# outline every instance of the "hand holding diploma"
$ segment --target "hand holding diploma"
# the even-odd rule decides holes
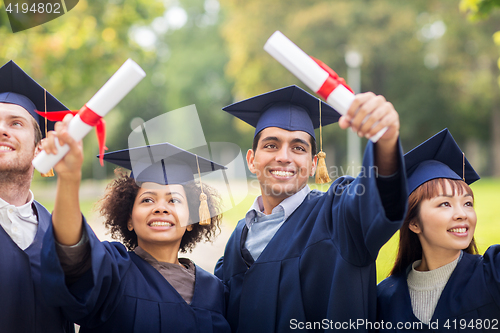
[[[43,151],[50,155],[57,155],[59,147],[64,146],[68,146],[68,151],[54,167],[59,179],[63,178],[69,180],[80,180],[81,176],[81,169],[83,162],[83,148],[81,139],[78,141],[74,139],[68,131],[69,125],[72,120],[75,116],[69,114],[64,117],[63,122],[56,122],[54,126],[54,131],[49,131],[46,138],[42,142]]]
[[[43,140],[42,145],[43,150],[50,156],[56,156],[61,146],[68,147],[68,151],[54,167],[57,174],[57,188],[53,214],[54,235],[57,241],[61,244],[70,246],[76,244],[80,241],[82,234],[82,216],[80,212],[79,199],[79,189],[81,178],[81,169],[83,162],[83,151],[82,142],[74,139],[68,131],[69,124],[77,117],[67,113],[62,122],[55,123],[54,130],[47,133],[47,137]]]
[[[125,97],[145,76],[145,72],[132,60],[128,59],[118,70],[90,100],[86,104],[71,121],[68,125],[68,132],[74,140],[79,141],[95,126],[102,123],[101,119]],[[43,151],[34,158],[33,164],[38,171],[42,173],[47,173],[69,150],[69,145],[60,145],[56,138],[55,143],[57,150],[57,154],[49,154]],[[101,150],[105,148],[102,143]]]
[[[354,95],[343,79],[322,62],[309,56],[277,30],[265,44],[264,49],[310,88],[322,97],[342,115],[339,121],[340,127],[344,129],[351,127],[359,136],[363,136],[376,143],[379,139],[395,141],[399,133],[399,118],[392,104],[386,101],[384,97],[369,93]]]

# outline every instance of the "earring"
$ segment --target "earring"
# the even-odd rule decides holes
[[[186,230],[189,232],[193,230],[193,229],[192,225],[188,225]]]

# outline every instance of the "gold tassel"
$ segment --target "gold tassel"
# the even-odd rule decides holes
[[[52,177],[54,176],[54,172],[52,167],[49,171],[50,172],[45,173],[41,173],[41,176],[44,177]]]
[[[463,166],[463,171],[462,169],[463,173],[462,171],[463,176],[462,178],[465,183],[465,154],[463,151],[463,164],[462,162]]]
[[[198,168],[198,173],[200,181],[201,192],[200,196],[199,217],[200,221],[199,222],[200,225],[210,225],[211,223],[211,219],[210,212],[208,206],[207,200],[207,196],[203,191],[203,184],[201,178],[200,168],[199,167],[198,156],[196,155],[197,166]]]
[[[331,182],[331,180],[328,174],[328,170],[325,161],[326,153],[322,151],[322,136],[321,113],[321,100],[319,100],[319,105],[320,127],[319,125],[320,133],[320,151],[316,156],[318,157],[317,161],[317,165],[315,179],[315,183],[318,184],[322,184],[326,183]]]
[[[199,224],[202,225],[210,225],[211,223],[211,218],[208,206],[206,194],[202,192],[200,195],[200,199],[199,216],[200,220]]]
[[[52,167],[47,173],[41,173],[41,176],[44,177],[54,177],[54,172]],[[45,110],[45,114],[47,113],[46,98],[46,94],[47,92],[45,88],[44,91],[44,96]],[[45,117],[45,137],[47,137],[47,117]]]
[[[322,184],[330,182],[331,180],[328,174],[328,172],[325,161],[326,154],[322,151],[320,151],[317,155],[318,157],[316,173],[315,178],[315,182],[318,184]]]

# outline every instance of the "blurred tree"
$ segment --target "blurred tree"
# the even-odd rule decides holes
[[[142,121],[148,121],[167,112],[193,104],[196,106],[206,143],[230,141],[240,145],[245,142],[238,136],[239,132],[231,126],[232,117],[221,111],[222,107],[232,102],[231,89],[233,84],[224,75],[224,67],[228,59],[224,41],[219,32],[222,15],[218,0],[182,0],[171,2],[166,12],[147,24],[136,24],[131,29],[133,35],[139,32],[144,36],[150,36],[150,42],[146,43],[136,38],[138,43],[155,55],[147,65],[149,69],[148,76],[137,90],[138,98],[129,101],[127,106],[136,112],[123,113],[118,123],[123,130],[109,142],[117,149],[126,148],[128,144],[127,139],[131,129],[131,123],[138,124]],[[179,123],[179,130],[188,130],[189,124]],[[168,138],[175,134],[167,133],[158,137]],[[192,133],[192,136],[200,136],[202,133]],[[165,128],[172,129],[166,123]],[[192,147],[184,146],[183,148],[189,149]]]
[[[196,104],[207,142],[232,141],[245,150],[250,146],[254,129],[222,111],[221,107],[241,99],[291,84],[303,85],[263,50],[264,43],[275,30],[280,30],[308,53],[324,61],[342,76],[346,75],[344,56],[347,50],[356,50],[363,54],[362,77],[362,90],[381,94],[394,104],[401,116],[401,137],[406,151],[444,127],[449,127],[459,142],[478,140],[480,148],[492,137],[499,142],[491,146],[500,149],[500,130],[495,130],[500,122],[495,81],[498,71],[495,65],[498,52],[491,42],[491,37],[498,28],[492,20],[472,24],[459,12],[455,1],[424,0],[418,2],[355,0],[320,1],[316,0],[263,1],[218,0],[82,0],[74,9],[57,19],[38,27],[13,34],[10,29],[5,11],[0,11],[0,62],[14,60],[70,108],[79,109],[128,57],[132,58],[145,69],[147,76],[106,118],[108,123],[108,147],[112,150],[126,148],[132,120],[137,124],[138,118],[146,121],[164,113],[191,104]],[[345,155],[345,131],[333,130],[333,126],[324,132],[328,158],[341,161],[332,165],[341,165]],[[98,177],[102,172],[93,158],[86,158],[83,177]],[[97,151],[94,134],[85,138],[85,156],[94,156]],[[500,151],[494,150],[498,161],[491,170],[500,173]]]
[[[132,125],[149,120],[166,112],[192,104],[197,106],[207,142],[224,141],[243,142],[238,137],[238,131],[230,126],[231,118],[221,111],[222,106],[232,103],[231,82],[224,77],[224,69],[227,59],[224,41],[218,32],[223,13],[217,0],[133,0],[129,1],[119,0],[100,1],[84,0],[62,17],[38,27],[14,34],[10,32],[6,15],[0,16],[0,34],[3,46],[0,50],[0,61],[12,59],[70,108],[79,109],[128,57],[133,58],[147,72],[147,77],[111,112],[106,116],[108,131],[107,146],[112,150],[127,148]],[[115,167],[108,164],[105,169],[100,168],[93,157],[98,152],[95,136],[91,134],[85,138],[85,154],[84,177],[102,178]]]
[[[40,26],[12,34],[5,11],[1,11],[0,22],[0,36],[2,43],[0,50],[0,60],[2,64],[12,59],[43,86],[71,109],[78,109],[85,104],[127,58],[132,58],[142,66],[155,56],[140,47],[129,37],[129,29],[132,24],[147,24],[166,9],[162,1],[140,0],[112,0],[106,1],[98,0],[81,0],[75,8],[61,17]],[[138,112],[130,108],[128,102],[137,96],[135,90],[132,91],[107,118],[108,122],[108,136],[113,137],[116,132],[122,132],[119,127],[114,126],[115,118],[120,118],[120,113]],[[85,151],[86,156],[92,156],[98,153],[95,135],[91,134],[86,137]],[[91,176],[93,158],[87,158],[84,167],[84,177]]]
[[[131,103],[141,103],[135,106],[140,111],[140,116],[146,121],[163,113],[192,104],[196,105],[197,109],[207,141],[226,141],[239,132],[229,128],[230,117],[226,117],[220,108],[232,102],[231,89],[232,83],[224,77],[224,67],[228,60],[224,42],[218,31],[222,14],[217,0],[182,0],[168,10],[163,17],[157,19],[150,25],[143,27],[151,30],[155,36],[155,42],[152,47],[158,55],[152,62],[153,72],[141,89],[147,91],[145,100],[136,101]],[[147,106],[143,107],[146,100]]]
[[[383,95],[394,104],[401,117],[401,136],[406,151],[444,127],[449,127],[459,142],[472,137],[489,140],[489,125],[496,94],[491,88],[492,69],[491,64],[497,52],[487,45],[488,35],[492,30],[491,25],[476,25],[473,30],[458,9],[456,2],[431,0],[414,2],[357,0],[353,1],[272,1],[256,0],[249,2],[237,0],[221,0],[227,11],[227,19],[223,31],[228,44],[230,60],[226,68],[227,75],[235,80],[234,95],[243,98],[291,84],[303,85],[291,74],[262,49],[267,39],[276,30],[280,30],[306,52],[324,61],[342,76],[347,72],[344,57],[347,50],[356,50],[363,55],[362,74],[362,90]],[[328,129],[324,134],[327,143],[335,142],[337,156],[342,159],[345,133]]]
[[[494,43],[497,47],[500,46],[500,26],[495,22],[498,22],[498,13],[492,12],[495,8],[500,7],[500,1],[496,0],[461,0],[460,4],[460,8],[463,12],[467,12],[471,22],[477,23],[482,20],[481,24],[488,24],[493,26],[496,32],[492,34]],[[498,95],[498,89],[495,89],[493,106],[491,112],[491,137],[492,165],[493,176],[500,176],[500,103]],[[491,73],[498,75],[498,69],[500,66],[500,59],[497,58],[496,65],[484,66],[486,71],[491,69]],[[491,16],[495,16],[496,17],[487,21],[485,20]],[[500,76],[496,79],[499,86],[500,84]],[[487,74],[485,72],[484,78]]]
[[[460,9],[464,11],[469,12],[470,18],[474,20],[477,19],[484,19],[489,16],[493,9],[500,7],[500,0],[461,0],[460,5]]]

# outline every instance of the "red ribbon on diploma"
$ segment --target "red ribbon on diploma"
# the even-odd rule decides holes
[[[101,166],[103,166],[103,160],[104,150],[109,150],[105,145],[106,132],[105,129],[105,120],[99,115],[93,111],[85,105],[78,111],[74,111],[70,110],[66,111],[60,111],[44,112],[36,110],[37,114],[51,121],[62,121],[64,117],[68,114],[79,115],[81,120],[86,124],[90,126],[95,127],[98,141],[99,145],[99,158]]]
[[[328,66],[320,60],[310,56],[320,67],[326,71],[329,75],[327,79],[316,93],[318,94],[326,100],[333,90],[340,84],[346,87],[349,91],[354,92],[347,84],[343,78],[339,77],[339,75]]]

